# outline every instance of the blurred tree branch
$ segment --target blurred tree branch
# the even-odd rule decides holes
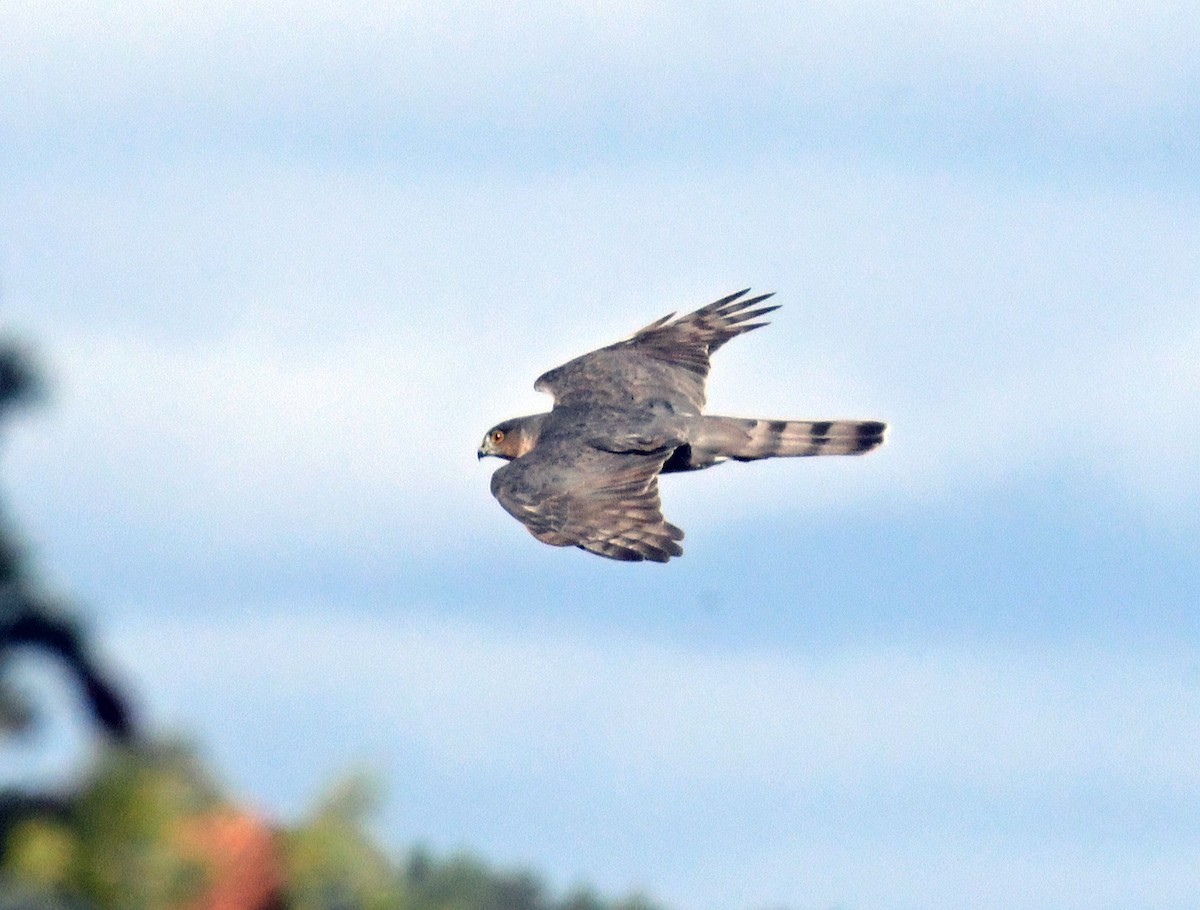
[[[27,564],[25,553],[7,519],[7,510],[0,505],[0,731],[12,732],[26,729],[34,722],[35,710],[26,697],[12,686],[9,671],[13,657],[22,652],[40,652],[56,659],[79,686],[87,711],[100,731],[118,741],[130,742],[135,734],[135,725],[128,700],[102,671],[89,650],[77,622],[39,589]],[[40,398],[41,387],[28,355],[12,342],[0,342],[0,420],[8,419],[15,408]]]

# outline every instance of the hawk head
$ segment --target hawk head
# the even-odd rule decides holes
[[[493,427],[485,434],[477,453],[480,459],[486,456],[495,456],[507,460],[518,458],[533,448],[537,440],[537,432],[545,415],[536,415],[532,417],[517,418],[503,422]]]

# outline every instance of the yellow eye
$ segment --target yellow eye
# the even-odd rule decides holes
[[[495,430],[492,434],[492,441],[497,444],[503,441],[505,435],[503,431],[499,430]]]

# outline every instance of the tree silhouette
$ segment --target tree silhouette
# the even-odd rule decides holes
[[[12,657],[24,651],[42,652],[56,659],[79,686],[88,715],[103,734],[119,742],[131,742],[135,736],[135,724],[128,700],[105,674],[91,654],[78,621],[70,617],[64,607],[42,592],[29,566],[25,551],[7,518],[8,509],[0,501],[0,727],[7,732],[24,729],[34,722],[36,710],[9,682]],[[0,346],[0,423],[10,418],[14,409],[35,399],[40,387],[27,355],[10,342]]]

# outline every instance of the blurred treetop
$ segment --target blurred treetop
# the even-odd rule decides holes
[[[19,655],[33,650],[53,657],[77,684],[86,718],[103,741],[96,762],[68,792],[42,793],[0,788],[0,910],[656,910],[640,896],[611,902],[584,888],[555,899],[531,872],[499,872],[467,854],[441,859],[419,848],[396,860],[374,842],[363,822],[372,802],[361,781],[336,785],[307,818],[289,827],[275,824],[225,794],[191,748],[150,741],[139,728],[126,696],[113,685],[91,654],[83,626],[68,608],[43,592],[0,499],[0,749],[15,749],[40,720],[37,697],[14,686],[11,669]],[[0,341],[0,423],[10,418],[13,408],[34,398],[38,387],[28,359],[16,346]]]

